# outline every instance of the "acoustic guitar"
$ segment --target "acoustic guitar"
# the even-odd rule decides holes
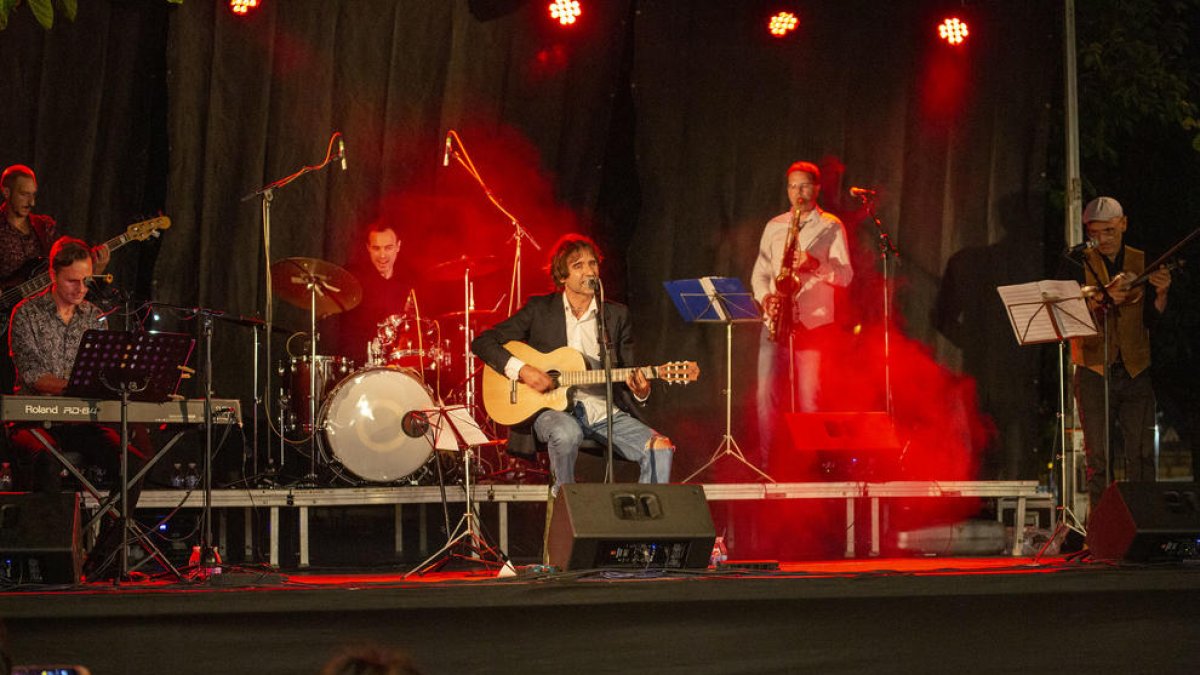
[[[563,347],[548,353],[543,353],[522,342],[512,341],[503,345],[517,358],[544,371],[554,380],[555,386],[546,392],[539,392],[523,383],[510,380],[504,375],[489,367],[484,368],[482,391],[485,410],[493,420],[500,424],[511,426],[527,421],[543,410],[567,410],[571,400],[571,391],[573,387],[605,383],[604,370],[589,370],[583,355],[573,348]],[[685,384],[696,381],[699,376],[699,367],[694,361],[675,361],[656,366],[642,366],[634,368],[613,368],[612,375],[613,382],[622,382],[635,370],[641,370],[647,379],[659,379],[671,384]]]

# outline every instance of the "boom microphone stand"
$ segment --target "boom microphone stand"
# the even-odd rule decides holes
[[[244,202],[261,196],[261,215],[262,213],[265,295],[265,347],[267,370],[261,399],[265,404],[269,402],[271,381],[269,362],[271,350],[271,340],[273,321],[273,300],[270,245],[271,237],[271,228],[270,207],[276,189],[284,187],[307,173],[319,171],[327,167],[335,160],[340,160],[341,168],[344,172],[347,168],[343,134],[339,131],[334,131],[329,140],[325,157],[318,165],[302,166],[298,171],[269,183],[244,196],[240,201]],[[335,157],[333,150],[335,141],[339,147]],[[316,363],[310,363],[310,370],[315,372]],[[316,419],[311,419],[312,423],[315,431]],[[281,446],[281,463],[283,462],[283,451]],[[254,397],[259,400],[258,391]],[[256,420],[258,412],[256,407],[255,414]],[[283,434],[282,427],[278,433]],[[311,337],[315,342],[315,334]]]
[[[892,290],[893,262],[899,263],[899,253],[875,210],[875,190],[856,191],[850,191],[861,199],[878,233],[879,256],[881,261],[883,284],[882,298],[883,324],[884,370],[885,406],[890,418],[894,413],[893,392],[891,382],[891,365],[890,332],[892,320]]]

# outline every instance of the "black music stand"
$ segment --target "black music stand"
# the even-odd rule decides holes
[[[1043,281],[996,287],[1004,304],[1016,339],[1021,346],[1058,342],[1059,406],[1059,428],[1062,457],[1060,468],[1060,481],[1062,518],[1054,534],[1047,543],[1053,542],[1064,527],[1086,535],[1084,527],[1074,510],[1074,488],[1068,484],[1068,478],[1074,480],[1074,454],[1067,446],[1066,411],[1065,346],[1068,339],[1096,336],[1099,332],[1077,281],[1068,280],[1043,280]],[[1016,528],[1024,527],[1024,523],[1015,523]],[[1106,451],[1106,474],[1108,460]]]
[[[109,400],[117,398],[121,401],[120,504],[117,514],[121,526],[120,571],[116,582],[129,577],[128,548],[132,514],[128,506],[128,446],[129,442],[128,401],[165,402],[175,393],[194,344],[190,335],[170,333],[132,333],[125,331],[92,330],[85,331],[81,339],[72,370],[64,395],[82,398]],[[152,555],[178,578],[179,574],[153,543],[136,533],[135,537],[147,544]],[[101,507],[102,514],[112,502],[111,497]]]
[[[711,277],[664,282],[665,287],[675,304],[681,316],[689,323],[717,323],[725,325],[726,347],[726,385],[723,392],[725,400],[725,432],[720,443],[708,461],[680,482],[688,483],[723,457],[731,456],[767,481],[774,483],[774,479],[748,460],[732,435],[731,423],[732,413],[732,328],[734,324],[749,323],[761,323],[762,317],[753,296],[736,277]]]

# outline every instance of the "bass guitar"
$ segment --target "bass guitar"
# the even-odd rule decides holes
[[[47,264],[40,259],[30,263],[36,265],[35,269],[42,269],[41,273],[22,281],[14,281],[0,292],[0,334],[7,331],[12,309],[22,300],[50,286],[51,282]],[[128,225],[124,233],[105,242],[110,252],[114,251],[132,241],[141,241],[153,236],[159,236],[159,231],[168,229],[171,224],[170,218],[164,215]],[[26,278],[31,270],[19,278]]]
[[[512,341],[503,345],[517,358],[544,371],[554,380],[555,386],[546,392],[539,392],[525,384],[511,380],[488,366],[483,369],[482,395],[485,409],[490,417],[499,424],[510,426],[525,422],[543,410],[567,410],[571,399],[570,394],[572,387],[605,383],[604,370],[588,370],[582,353],[565,346],[548,353],[543,353],[524,343]],[[634,368],[613,368],[612,375],[613,382],[622,382],[635,370],[641,370],[647,379],[659,379],[671,384],[685,384],[696,381],[699,376],[699,366],[693,361],[680,362],[676,361],[657,366],[645,366]]]

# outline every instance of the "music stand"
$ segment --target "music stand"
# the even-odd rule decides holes
[[[1004,304],[1018,344],[1024,345],[1058,342],[1059,408],[1059,428],[1062,457],[1060,465],[1060,485],[1063,515],[1052,542],[1063,527],[1087,534],[1074,511],[1074,491],[1068,492],[1068,475],[1074,476],[1074,457],[1067,449],[1065,359],[1065,344],[1068,339],[1096,336],[1099,332],[1084,299],[1078,282],[1071,280],[1045,280],[1029,283],[996,287]],[[1024,527],[1024,523],[1016,523],[1014,527]]]
[[[497,548],[491,546],[482,534],[474,504],[472,481],[472,459],[476,447],[497,443],[486,436],[465,405],[437,407],[425,410],[416,410],[406,413],[405,432],[413,435],[413,431],[420,431],[436,450],[463,451],[464,468],[465,511],[455,528],[448,533],[449,538],[446,544],[424,561],[405,574],[405,577],[437,570],[455,558],[487,567],[498,567],[502,576],[505,569],[512,571],[507,556]]]
[[[664,286],[684,320],[689,323],[719,323],[725,325],[726,351],[726,385],[723,392],[725,399],[725,432],[714,453],[706,463],[680,482],[687,483],[725,456],[731,456],[753,471],[764,480],[774,483],[774,479],[748,460],[732,435],[732,328],[734,324],[751,323],[761,323],[762,316],[752,295],[736,277],[708,277],[664,282]]]
[[[117,516],[121,527],[120,570],[117,581],[127,578],[129,573],[128,554],[131,514],[128,502],[128,448],[129,442],[128,405],[131,400],[165,403],[175,393],[194,344],[190,335],[170,333],[137,333],[91,329],[85,332],[81,338],[69,380],[62,395],[90,399],[112,400],[116,393],[121,401],[120,418],[120,505]],[[154,557],[178,577],[178,572],[152,542],[135,533],[135,538],[145,543]],[[111,497],[101,507],[102,514],[112,502]]]

